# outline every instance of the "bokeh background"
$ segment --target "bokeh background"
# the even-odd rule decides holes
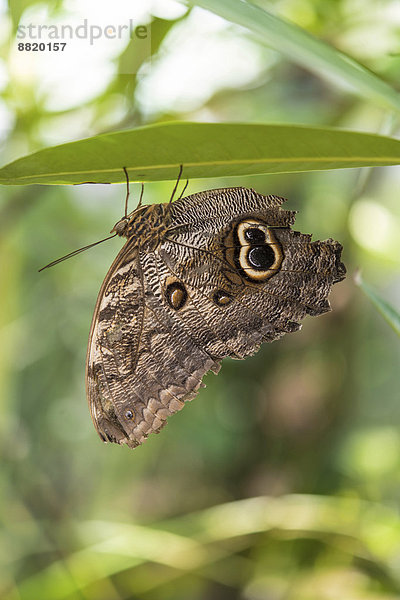
[[[101,443],[93,428],[85,400],[84,379],[85,352],[92,312],[100,284],[122,241],[114,239],[38,275],[38,269],[59,256],[105,236],[122,214],[125,191],[121,185],[3,187],[0,202],[0,310],[1,496],[0,597],[16,600],[120,600],[124,599],[175,600],[273,600],[400,599],[400,443],[399,340],[353,282],[354,271],[361,267],[364,279],[396,307],[400,305],[399,171],[396,167],[190,181],[188,193],[229,185],[242,185],[289,198],[287,208],[299,210],[296,226],[318,239],[333,237],[343,244],[348,277],[331,292],[332,313],[305,320],[302,331],[263,347],[257,355],[244,361],[225,360],[220,376],[207,375],[207,388],[157,435],[135,450]],[[246,31],[204,10],[169,0],[136,4],[115,0],[107,7],[97,2],[10,0],[1,4],[0,120],[3,164],[36,149],[101,133],[166,120],[288,122],[345,127],[372,132],[396,132],[397,123],[389,112],[287,59],[254,41]],[[361,61],[396,87],[400,74],[400,8],[394,0],[281,0],[258,3]],[[84,18],[115,23],[131,18],[151,28],[151,47],[127,74],[127,40],[86,50],[72,44],[60,68],[56,57],[16,51],[15,33],[18,22],[78,22]],[[172,182],[145,184],[146,203],[168,200]]]

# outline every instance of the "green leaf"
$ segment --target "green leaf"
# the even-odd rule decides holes
[[[383,299],[368,285],[363,281],[359,273],[358,273],[355,278],[356,283],[362,290],[386,321],[400,337],[400,313],[387,302]]]
[[[197,178],[316,170],[400,164],[400,141],[389,137],[335,129],[288,125],[171,122],[142,127],[133,130],[106,134],[45,149],[17,160],[0,169],[0,183],[10,185],[33,184],[65,184],[91,182],[106,183],[119,183],[125,181],[123,167],[127,168],[131,181],[175,180],[182,163],[184,178]]]
[[[324,77],[346,86],[350,86],[355,93],[388,108],[400,111],[400,96],[397,91],[371,71],[350,57],[316,38],[296,25],[271,14],[261,8],[243,0],[190,0],[191,4],[197,5],[217,14],[226,19],[249,29],[259,41],[290,58],[291,60]]]

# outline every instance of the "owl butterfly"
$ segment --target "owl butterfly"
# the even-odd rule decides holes
[[[290,230],[296,213],[280,208],[285,199],[272,195],[264,196],[251,189],[237,187],[211,190],[194,194],[170,203],[140,206],[116,224],[113,231],[127,239],[108,272],[99,293],[91,327],[87,359],[87,395],[94,424],[102,440],[125,444],[132,448],[142,444],[151,433],[158,433],[172,414],[182,409],[185,403],[195,397],[208,370],[218,373],[223,357],[242,359],[255,353],[263,342],[271,342],[286,333],[300,329],[299,321],[306,315],[318,315],[330,310],[328,296],[332,285],[344,278],[345,268],[341,261],[341,245],[332,239],[311,242],[311,236]]]

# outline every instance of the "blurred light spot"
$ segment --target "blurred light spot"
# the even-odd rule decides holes
[[[170,20],[177,19],[184,15],[187,11],[187,7],[183,3],[172,0],[153,0],[151,10],[152,14],[159,18]]]
[[[10,108],[4,101],[0,100],[0,143],[7,139],[10,132],[13,129],[15,121],[15,115]]]
[[[398,555],[399,545],[398,525],[399,525],[397,514],[390,508],[375,504],[371,504],[365,507],[363,514],[362,532],[361,536],[365,541],[371,552],[376,556],[388,556],[392,554]]]
[[[373,596],[368,594],[369,576],[359,571],[356,567],[346,566],[337,566],[319,562],[317,567],[300,578],[296,585],[296,595],[291,597],[297,600],[336,600],[343,597],[347,600],[358,600],[370,598],[372,600]],[[380,599],[376,595],[375,600]]]
[[[394,216],[383,206],[372,199],[366,198],[362,198],[355,203],[350,212],[349,219],[349,228],[352,235],[355,240],[359,245],[368,250],[377,254],[390,254],[399,249],[398,232]]]
[[[391,52],[398,53],[398,26],[400,22],[400,6],[397,0],[390,2],[370,2],[366,12],[364,0],[348,0],[343,6],[346,26],[342,27],[342,30],[336,39],[337,45],[354,56],[361,56],[367,59],[373,60]]]
[[[6,4],[5,0],[0,0],[0,13],[1,17],[0,22],[0,43],[3,47],[6,43],[10,43],[10,37],[12,34],[12,24],[11,17],[9,14],[9,10]],[[3,52],[5,48],[2,48]]]
[[[385,476],[393,472],[398,471],[400,459],[400,433],[392,427],[382,427],[381,428],[367,429],[352,434],[342,448],[340,453],[339,462],[341,467],[347,472],[352,475],[356,474],[364,478],[377,477]]]
[[[77,139],[97,133],[89,127],[93,119],[93,112],[90,107],[85,106],[70,113],[54,116],[44,116],[38,121],[34,130],[36,136],[45,146],[49,146],[59,144],[69,140]]]
[[[7,72],[7,68],[5,62],[2,60],[0,60],[0,88],[1,92],[6,86],[9,80],[9,78]]]
[[[89,0],[84,3],[71,0],[63,5],[63,11],[53,14],[47,6],[36,4],[28,8],[23,14],[20,25],[25,26],[25,39],[18,38],[15,42],[66,43],[65,49],[61,51],[19,52],[17,48],[17,43],[13,43],[10,54],[10,71],[14,80],[18,81],[19,85],[32,88],[45,109],[52,111],[60,111],[72,108],[96,98],[107,86],[115,75],[115,61],[129,42],[129,28],[149,23],[150,2],[136,3],[128,3],[124,0],[114,0],[110,5]],[[135,40],[139,44],[147,44],[150,52],[150,36],[145,40]],[[105,30],[119,32],[111,37],[106,37]],[[51,39],[48,27],[57,27],[57,39],[53,28]],[[34,25],[31,38],[27,28],[30,24]],[[91,36],[100,35],[90,41],[92,28],[97,28]],[[64,26],[64,38],[62,33]]]
[[[171,111],[186,111],[193,110],[205,102],[217,91],[225,88],[245,86],[255,81],[271,64],[274,59],[275,54],[238,35],[226,21],[205,11],[194,9],[188,18],[172,30],[161,50],[160,58],[152,63],[150,73],[140,81],[137,92],[137,97],[143,111],[148,115]],[[168,53],[163,53],[164,48],[168,48]]]
[[[290,584],[290,582],[277,575],[268,574],[268,575],[257,576],[248,583],[243,591],[243,598],[246,600],[264,600],[268,599],[273,600],[279,600],[287,597],[287,589]]]
[[[96,0],[87,0],[83,3],[79,0],[65,0],[63,5],[70,14],[70,16],[78,16],[81,18],[86,17],[91,19],[93,23],[97,22],[100,24],[104,21],[114,24],[120,21],[132,19],[143,22],[147,20],[152,4],[151,0],[142,0],[139,2],[129,2],[126,0],[114,0],[110,3],[103,3]]]

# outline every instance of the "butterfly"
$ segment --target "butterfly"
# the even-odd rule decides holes
[[[307,315],[318,315],[330,310],[328,298],[332,285],[344,278],[346,270],[341,261],[342,246],[334,240],[311,241],[311,236],[290,229],[295,219],[295,212],[281,209],[284,198],[272,195],[266,196],[244,187],[231,187],[200,192],[166,203],[140,206],[116,223],[112,231],[127,240],[112,264],[100,289],[90,329],[86,370],[87,397],[94,424],[101,440],[136,447],[143,443],[151,433],[158,433],[166,423],[169,416],[182,409],[204,385],[202,379],[209,370],[218,373],[223,357],[242,359],[255,353],[264,342],[271,342],[300,328],[299,321]]]

